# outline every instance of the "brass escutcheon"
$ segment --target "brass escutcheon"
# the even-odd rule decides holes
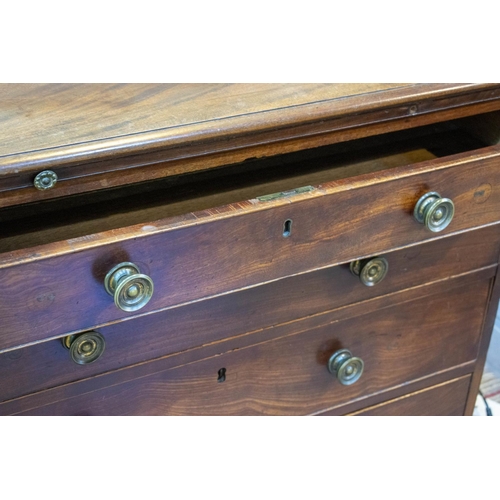
[[[105,288],[108,294],[113,296],[115,304],[119,309],[128,312],[135,311],[145,306],[149,301],[153,295],[154,287],[153,281],[149,276],[140,273],[139,269],[135,264],[128,262],[124,262],[112,268],[107,274],[104,281]]]

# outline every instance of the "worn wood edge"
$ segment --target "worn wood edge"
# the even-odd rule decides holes
[[[468,374],[430,386],[421,389],[414,392],[408,393],[390,400],[384,401],[381,403],[370,406],[348,414],[345,416],[355,416],[368,410],[371,410],[383,407],[389,404],[401,401],[413,396],[416,396],[421,394],[438,388],[443,387],[449,384],[468,379],[472,377],[472,375]]]
[[[42,150],[0,156],[0,177],[20,174],[21,171],[29,172],[52,167],[100,160],[115,156],[128,156],[140,152],[153,151],[165,148],[213,142],[218,145],[218,151],[232,149],[231,141],[268,132],[274,134],[281,132],[278,141],[294,138],[294,134],[286,131],[301,125],[327,122],[331,119],[351,115],[356,117],[356,122],[351,125],[357,127],[370,123],[369,113],[375,111],[379,112],[396,107],[410,105],[407,109],[393,117],[387,116],[386,121],[397,118],[408,117],[450,108],[466,106],[475,102],[474,96],[481,93],[491,93],[490,97],[483,97],[479,102],[487,100],[498,100],[500,95],[496,95],[500,89],[500,84],[416,84],[403,87],[307,103],[218,119],[121,136]],[[410,110],[411,105],[416,105],[433,100],[456,98],[463,98],[470,95],[470,99],[459,103],[446,103],[439,109],[416,111]],[[249,141],[244,146],[250,146],[253,141]],[[260,141],[269,142],[260,137]]]
[[[463,378],[470,377],[475,365],[475,361],[471,361],[430,374],[426,376],[415,379],[408,383],[404,383],[363,397],[357,398],[346,403],[336,405],[310,414],[313,416],[353,416],[357,413],[376,406],[382,406],[396,400],[411,396],[417,393],[432,389],[437,386],[444,385]]]
[[[467,152],[376,172],[368,173],[353,178],[336,180],[316,186],[313,190],[270,201],[260,201],[256,199],[245,200],[214,208],[144,223],[47,244],[0,254],[0,269],[14,266],[98,247],[104,247],[115,243],[136,239],[220,220],[242,216],[290,204],[303,202],[314,198],[334,195],[340,192],[350,191],[417,176],[427,173],[479,162],[494,161],[500,158],[500,144],[471,152]],[[447,235],[458,234],[464,231],[448,232]],[[437,239],[446,235],[432,237]],[[417,243],[407,245],[412,246]]]
[[[112,370],[58,386],[4,401],[0,403],[0,414],[11,414],[9,406],[21,404],[29,398],[34,398],[35,406],[30,406],[30,409],[42,407],[63,400],[94,392],[105,387],[111,387],[166,371],[213,358],[219,355],[263,344],[283,338],[298,335],[315,329],[372,313],[426,297],[450,292],[449,290],[484,281],[493,275],[497,264],[433,282],[420,285],[336,308],[330,311],[325,311],[302,318],[272,326],[255,330],[224,339],[211,342],[175,353]],[[68,398],[58,394],[72,387],[81,388],[76,394]],[[60,398],[46,401],[53,395]],[[475,361],[464,363],[473,367]],[[44,341],[54,340],[61,337],[55,337]],[[99,387],[92,387],[96,382]],[[8,349],[2,353],[15,349]]]

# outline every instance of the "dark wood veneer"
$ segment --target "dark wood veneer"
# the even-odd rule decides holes
[[[367,287],[351,274],[347,264],[286,279],[208,300],[100,328],[107,344],[105,354],[98,362],[84,366],[74,365],[59,339],[0,354],[0,379],[4,381],[0,388],[0,401],[122,367],[265,328],[333,310],[347,305],[445,279],[456,274],[469,273],[477,269],[494,265],[500,250],[499,225],[466,233],[383,255],[388,259],[390,271],[386,279],[374,287]]]
[[[472,414],[500,294],[498,271],[500,259],[500,84],[142,84],[138,85],[0,84],[1,143],[0,148],[0,280],[0,414],[7,415],[150,415],[309,414],[313,415]],[[154,280],[156,293],[145,308],[132,313],[120,312],[104,289],[104,275],[119,262],[133,262]],[[412,218],[416,200],[431,190],[454,200],[455,218],[443,232],[431,233]],[[108,343],[104,355],[92,365],[75,366],[61,343],[62,336],[97,328]],[[365,373],[355,385],[342,387],[325,369],[330,355],[339,348],[347,348],[365,361]],[[389,275],[372,289],[364,286],[349,272],[349,261],[378,255],[389,261]],[[35,175],[46,168],[56,171],[59,183],[51,190],[37,191],[32,184]],[[267,201],[260,196],[286,190],[285,196]],[[306,185],[314,187],[299,193],[293,190]]]
[[[157,372],[148,376],[135,374],[126,381],[113,382],[112,374],[90,379],[91,392],[80,393],[78,383],[56,389],[45,397],[42,406],[36,406],[37,397],[26,397],[0,405],[0,412],[32,414],[150,415],[155,414],[201,415],[244,414],[308,414],[336,405],[339,409],[346,403],[474,360],[477,356],[486,301],[490,287],[489,281],[473,281],[471,276],[465,287],[449,289],[448,293],[422,297],[406,302],[400,302],[398,307],[379,308],[370,313],[297,333],[290,325],[288,335],[271,340],[256,342],[245,348],[235,349],[196,363],[189,363],[174,369]],[[326,369],[328,358],[339,348],[347,348],[365,361],[365,372],[359,381],[350,386],[341,386]],[[220,368],[226,368],[226,380],[222,383],[217,382]],[[123,371],[134,371],[133,367]]]

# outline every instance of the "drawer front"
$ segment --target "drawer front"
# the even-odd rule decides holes
[[[490,281],[470,279],[459,287],[447,289],[440,284],[440,292],[411,300],[389,307],[390,302],[362,310],[356,309],[359,316],[300,331],[300,324],[288,329],[297,333],[267,340],[261,335],[259,344],[237,347],[224,354],[224,346],[213,346],[211,358],[170,369],[161,369],[162,364],[171,362],[169,357],[92,378],[1,404],[0,413],[53,414],[128,414],[143,415],[166,414],[186,415],[253,414],[308,414],[335,408],[340,415],[344,404],[371,396],[461,365],[470,371],[477,354],[485,308],[490,288]],[[341,349],[347,349],[364,361],[364,372],[359,380],[351,385],[343,385],[327,369],[330,358]]]
[[[0,300],[0,350],[104,325],[111,322],[244,288],[429,240],[438,237],[413,218],[414,205],[425,192],[435,191],[453,200],[456,208],[454,221],[440,235],[498,222],[500,210],[499,148],[491,147],[474,154],[461,155],[363,176],[354,180],[336,181],[288,198],[265,202],[255,200],[141,226],[123,229],[4,255],[1,264],[0,275],[3,285]],[[103,285],[105,276],[113,267],[122,262],[132,262],[154,281],[155,288],[152,300],[140,311],[124,312],[117,308]],[[284,238],[285,221],[293,221],[291,234]]]
[[[364,286],[358,277],[351,273],[348,264],[296,276],[211,299],[118,323],[98,329],[106,341],[105,353],[93,364],[78,365],[71,361],[69,352],[58,339],[6,352],[0,355],[0,402],[65,383],[214,342],[340,308],[344,306],[394,293],[398,294],[403,290],[495,265],[499,251],[499,225],[448,237],[384,255],[389,265],[389,271],[385,278],[375,286]]]
[[[389,401],[373,406],[350,415],[369,416],[464,416],[466,401],[471,380],[471,376],[468,375]]]

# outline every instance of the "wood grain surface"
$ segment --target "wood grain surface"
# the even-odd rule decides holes
[[[460,416],[464,415],[466,398],[469,388],[472,376],[468,375],[436,385],[408,395],[373,406],[352,414],[354,416]]]
[[[3,206],[91,191],[239,162],[252,158],[277,155],[368,136],[500,109],[500,86],[492,84],[423,84],[405,85],[383,84],[298,84],[110,85],[44,85],[0,86],[0,122],[5,140],[0,148],[0,189]],[[36,173],[48,168],[56,171],[60,180],[55,188],[41,193],[31,186]]]
[[[294,277],[216,298],[119,323],[99,329],[106,341],[106,352],[96,363],[83,366],[74,364],[59,339],[0,354],[0,402],[51,387],[189,349],[315,315],[363,301],[399,292],[405,289],[443,280],[457,281],[451,277],[495,264],[499,250],[499,225],[466,233],[407,249],[385,254],[390,266],[389,276],[375,287],[366,287],[349,271],[348,264]]]
[[[0,146],[0,157],[128,136],[159,130],[253,114],[363,94],[367,94],[408,86],[403,84],[246,84],[45,84],[0,84],[2,139]]]
[[[500,84],[204,84],[78,85],[74,84],[0,85],[0,197],[2,236],[0,243],[0,338],[1,414],[194,414],[470,414],[479,384],[500,291],[497,277],[499,246]],[[155,281],[155,294],[147,307],[133,314],[118,311],[103,286],[103,277],[113,265],[130,260]],[[389,149],[378,159],[357,157],[355,151],[364,140],[385,148],[396,134],[454,133],[463,126],[480,141],[456,140],[457,149],[412,148],[413,159],[390,157]],[[443,233],[429,233],[412,218],[413,207],[420,196],[431,190],[454,200],[456,211],[452,224]],[[72,364],[58,337],[98,327],[109,345],[99,364],[82,367]],[[341,387],[325,369],[329,355],[342,346],[365,359],[365,374],[354,386]],[[348,261],[381,254],[390,259],[390,275],[374,289],[363,287],[348,271]],[[40,193],[32,187],[35,174],[49,167],[60,177],[55,189]],[[311,161],[324,148],[350,159],[347,164],[325,164],[315,171]],[[174,193],[192,175],[200,176],[199,186],[187,184],[166,204],[153,183],[172,183]],[[249,183],[243,185],[216,175],[231,168]],[[269,191],[292,190],[285,197],[267,202],[257,198]],[[312,184],[314,189],[298,195],[293,188]],[[291,235],[283,236],[284,221],[293,221]],[[254,165],[265,174],[250,181]],[[289,155],[301,157],[294,173]]]
[[[445,293],[401,303],[396,307],[380,308],[353,318],[261,342],[220,354],[199,362],[142,376],[137,373],[143,365],[47,391],[41,406],[37,406],[38,395],[0,404],[0,412],[39,415],[148,415],[307,414],[336,405],[340,413],[344,404],[474,360],[477,355],[486,301],[490,287],[489,281],[471,282],[466,287],[454,288]],[[365,371],[359,381],[350,386],[342,386],[326,369],[329,357],[340,348],[347,348],[365,361]],[[220,381],[220,371],[225,368],[225,381]],[[82,393],[79,389],[80,384],[90,388]]]

